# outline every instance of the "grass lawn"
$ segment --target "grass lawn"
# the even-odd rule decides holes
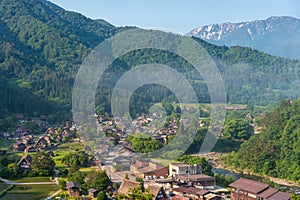
[[[152,161],[159,164],[163,166],[167,166],[171,163],[178,163],[178,161],[174,160],[165,159],[159,158],[155,158],[150,160]]]
[[[53,149],[52,150],[54,151],[54,155],[53,158],[56,164],[56,166],[55,168],[59,170],[68,169],[69,167],[64,165],[62,162],[62,160],[65,156],[71,152],[73,152],[76,150],[84,150],[84,146],[82,143],[76,142],[66,142],[68,143],[63,143],[59,145]]]
[[[4,200],[14,200],[18,199],[27,200],[35,200],[44,199],[51,194],[58,190],[59,190],[59,186],[55,185],[27,185],[25,186],[16,186],[11,190],[7,192],[6,193],[1,199]]]
[[[58,150],[54,151],[54,156],[53,158],[56,164],[56,168],[59,169],[65,168],[64,164],[62,163],[62,159],[69,153],[71,152],[68,151],[67,151]]]
[[[7,189],[9,185],[2,183],[0,183],[0,191],[6,190]]]
[[[0,140],[0,148],[4,150],[12,150],[12,145],[17,141],[13,140]]]
[[[51,182],[51,178],[49,177],[25,177],[23,178],[15,179],[11,179],[12,181],[17,182],[25,182],[23,183],[32,182]]]
[[[2,183],[0,183],[0,199],[1,197],[1,196],[5,194],[5,192],[6,192],[14,187],[13,185],[9,185]]]
[[[75,151],[76,149],[83,150],[84,150],[84,145],[82,143],[76,142],[66,142],[68,143],[63,143],[59,145],[55,148],[55,150],[66,151]]]
[[[96,168],[92,167],[83,167],[79,169],[81,170],[79,171],[84,172],[88,172],[94,170],[96,170]]]

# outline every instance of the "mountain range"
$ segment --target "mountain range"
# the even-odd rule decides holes
[[[237,46],[235,45],[250,47],[254,48],[260,51],[274,55],[283,57],[287,58],[300,59],[300,20],[292,17],[281,16],[283,17],[271,17],[265,20],[258,20],[247,22],[233,23],[225,22],[227,23],[215,24],[207,25],[196,28],[190,31],[187,35],[192,36],[198,37],[213,44],[231,46]]]
[[[1,32],[0,39],[0,113],[21,113],[32,115],[32,113],[45,114],[54,120],[61,120],[70,116],[72,93],[72,89],[77,71],[87,54],[101,42],[121,31],[125,31],[135,27],[116,27],[103,20],[92,20],[78,13],[67,11],[46,0],[0,0],[0,28]],[[300,61],[273,56],[247,47],[236,47],[216,46],[196,37],[193,37],[210,55],[214,60],[223,78],[227,94],[227,101],[231,103],[240,103],[245,104],[252,102],[258,105],[268,105],[287,98],[297,98],[299,94],[298,86],[300,82]],[[157,63],[169,65],[182,72],[191,83],[197,94],[199,102],[210,102],[209,93],[204,80],[195,77],[192,67],[184,60],[167,52],[156,52],[152,50],[141,50],[139,51],[131,52],[116,60],[111,67],[113,71],[107,71],[105,84],[98,84],[102,86],[106,84],[108,88],[100,88],[96,96],[96,106],[98,111],[110,113],[110,98],[114,84],[118,80],[110,80],[110,73],[121,75],[138,64]],[[152,86],[141,90],[136,96],[135,113],[147,112],[147,107],[143,103],[150,105],[153,101],[169,100],[170,91]]]

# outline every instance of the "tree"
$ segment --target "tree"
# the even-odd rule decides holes
[[[58,182],[59,187],[63,190],[66,190],[66,181],[63,179],[59,179]]]
[[[85,173],[78,170],[79,171],[74,171],[70,169],[68,175],[68,181],[72,181],[82,184],[86,183],[84,181],[85,177]]]
[[[148,189],[145,189],[144,193],[143,191],[143,187],[144,186],[140,185],[134,188],[129,189],[128,197],[125,199],[140,200],[152,200],[153,198],[153,194],[150,193]]]
[[[246,169],[258,174],[287,179],[297,181],[295,182],[300,183],[300,170],[299,166],[300,160],[300,145],[299,147],[300,139],[299,137],[300,133],[300,100],[296,100],[292,102],[288,100],[284,100],[275,109],[265,115],[263,122],[264,127],[261,132],[250,137],[250,139],[242,144],[240,149],[235,153],[229,154],[225,161],[230,165],[240,169]]]
[[[100,191],[97,196],[97,200],[108,200],[108,198],[105,192],[104,191]]]
[[[182,155],[178,160],[178,161],[183,162],[184,162],[190,165],[199,164],[202,166],[203,173],[208,175],[212,175],[212,167],[207,161],[204,157],[194,156],[186,155]]]
[[[64,163],[70,166],[75,166],[84,167],[88,166],[88,156],[85,151],[79,151],[77,152],[72,152],[68,154],[64,157]]]
[[[254,132],[254,128],[244,119],[233,119],[226,123],[225,128],[223,132],[223,135],[224,139],[233,140],[241,140],[239,139],[246,140],[250,138],[250,137]]]
[[[145,153],[153,152],[158,149],[162,147],[162,144],[158,141],[154,139],[153,139],[146,134],[142,133],[140,134],[135,136],[127,137],[127,140],[131,142],[133,149],[138,152]]]
[[[4,178],[15,178],[20,176],[21,171],[19,167],[18,167],[16,163],[11,163],[7,165],[7,167],[2,168],[0,172],[0,176]]]
[[[144,180],[141,178],[140,177],[136,177],[136,181],[142,183],[140,184],[144,184]]]
[[[55,163],[52,157],[46,152],[37,152],[37,154],[33,156],[32,161],[33,170],[40,176],[48,176],[52,174],[55,166]]]
[[[123,179],[129,180],[129,176],[126,172],[125,178]]]
[[[85,183],[88,189],[89,188],[94,188],[99,191],[103,191],[106,190],[110,183],[110,180],[105,171],[99,171],[93,170],[89,172],[88,172],[85,178]]]

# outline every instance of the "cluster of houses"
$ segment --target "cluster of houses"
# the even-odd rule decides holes
[[[32,163],[32,158],[30,154],[29,153],[25,153],[18,162],[17,165],[20,169],[25,170],[25,169],[30,170],[34,169],[33,168]],[[101,165],[101,162],[97,157],[86,154],[87,157],[89,157],[88,164],[90,166],[95,166],[97,167]],[[54,152],[52,151],[47,151],[47,152],[50,156],[54,156]]]
[[[218,200],[222,199],[245,200],[289,200],[291,195],[281,192],[277,189],[273,188],[266,184],[242,178],[229,185],[230,187],[230,192],[226,189],[216,186],[215,178],[202,173],[202,169],[201,165],[189,165],[185,163],[171,163],[168,167],[162,166],[149,160],[140,160],[130,145],[125,139],[128,132],[133,133],[141,133],[151,129],[145,128],[153,121],[145,115],[140,115],[134,122],[134,126],[127,124],[126,120],[118,119],[109,119],[102,116],[98,117],[99,124],[101,129],[113,133],[117,133],[120,141],[116,147],[115,155],[111,161],[113,165],[122,165],[122,171],[127,171],[144,180],[143,188],[148,190],[153,195],[153,199],[158,200],[164,200],[168,199],[175,200]],[[168,127],[158,130],[152,129],[152,138],[160,141],[164,144],[168,144],[168,136],[176,134],[178,127],[177,119],[173,119],[169,122]],[[128,195],[131,189],[141,185],[140,181],[123,179],[118,190],[114,192],[114,196],[123,195]],[[79,184],[74,182],[68,182],[67,185],[68,192],[70,196],[79,196],[81,189]],[[91,187],[88,191],[90,197],[94,198],[98,195],[98,191]],[[101,149],[106,149],[104,157],[108,157],[110,147],[105,148],[106,142],[101,147]],[[228,106],[227,110],[245,109],[244,107],[232,108]],[[207,125],[203,120],[198,123],[202,127]],[[189,121],[180,121],[180,123],[187,125]],[[114,140],[114,138],[106,138],[109,140]],[[106,162],[110,162],[109,158]]]
[[[221,199],[220,195],[214,193],[213,190],[215,190],[215,178],[202,173],[202,169],[201,165],[189,165],[185,163],[173,163],[166,167],[160,165],[150,161],[140,160],[136,160],[136,162],[130,166],[130,172],[136,176],[144,180],[142,187],[146,189],[153,195],[153,199],[161,200],[173,198],[174,199],[183,198],[187,196],[191,197],[193,199],[199,199],[216,200]],[[134,180],[130,180],[124,179],[121,184],[118,190],[113,193],[116,198],[119,194],[128,195],[131,189],[137,187],[142,183]],[[67,185],[68,192],[70,196],[76,196],[80,195],[80,186],[78,183],[70,182]],[[94,190],[96,189],[91,188],[88,192],[91,197],[95,197],[99,191]]]
[[[243,178],[240,178],[240,179],[234,182],[229,185],[231,189],[231,199],[236,200],[290,200],[290,195],[287,193],[282,192],[277,189],[271,187],[267,184]]]
[[[242,200],[290,200],[290,195],[271,187],[267,184],[243,178],[237,180],[229,185],[230,190],[222,188],[216,185],[214,177],[206,175],[202,173],[202,166],[198,164],[193,165],[189,165],[185,163],[172,163],[165,167],[148,160],[141,160],[137,159],[134,164],[130,164],[130,173],[139,178],[143,179],[143,183],[133,180],[123,179],[118,190],[113,193],[116,198],[120,195],[128,196],[132,189],[141,185],[143,189],[149,191],[153,196],[153,200],[165,200],[169,199],[174,200],[219,200],[223,199]],[[67,185],[68,192],[70,196],[79,196],[81,189],[79,183],[69,182]],[[97,197],[99,191],[92,188],[88,190],[89,196],[93,198]]]
[[[56,143],[61,143],[64,138],[68,137],[72,137],[75,135],[74,134],[68,126],[62,128],[61,132],[58,132],[57,129],[48,128],[44,133],[44,134],[38,137],[38,139],[35,139],[35,136],[29,133],[28,129],[25,125],[21,124],[19,125],[18,125],[14,133],[15,138],[17,142],[13,144],[13,150],[17,152],[32,152],[46,149],[50,148]]]
[[[81,185],[79,183],[72,181],[66,183],[66,188],[68,191],[68,195],[71,197],[79,197],[81,193]],[[88,188],[88,196],[92,198],[96,198],[98,195],[100,191],[99,191],[94,188],[90,188],[89,190]]]
[[[118,140],[121,140],[125,138],[130,134],[148,133],[151,134],[152,138],[160,142],[164,145],[168,144],[168,140],[169,136],[174,135],[176,135],[178,128],[178,124],[176,119],[172,119],[168,122],[168,126],[160,129],[155,128],[157,127],[152,127],[151,122],[153,122],[153,119],[148,117],[144,114],[143,114],[139,116],[138,115],[136,119],[131,122],[128,121],[122,118],[118,118],[118,117],[111,119],[106,118],[108,117],[103,116],[99,116],[97,117],[99,124],[98,130],[103,131],[107,133],[116,133],[118,136]],[[109,142],[113,141],[117,138],[108,137],[107,140]],[[181,123],[185,124],[188,120],[183,120]]]
[[[290,200],[290,195],[287,193],[281,192],[277,189],[271,187],[267,184],[243,178],[241,178],[231,184],[230,185],[230,195],[221,195],[215,190],[210,189],[201,187],[195,187],[188,185],[184,184],[180,184],[172,179],[161,181],[146,182],[142,183],[137,181],[125,179],[124,178],[121,184],[117,191],[113,194],[116,199],[119,195],[123,195],[127,196],[131,192],[133,188],[137,188],[138,186],[142,186],[142,190],[147,190],[153,196],[153,200],[219,200],[223,199],[240,200]],[[80,184],[72,181],[67,183],[68,193],[70,197],[75,197],[80,196],[81,189]],[[93,188],[88,189],[89,197],[96,198],[99,192]],[[168,183],[172,185],[171,188],[167,188],[164,184]]]

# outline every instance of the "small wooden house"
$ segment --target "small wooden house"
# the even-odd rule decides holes
[[[124,178],[119,189],[118,190],[118,196],[119,194],[128,195],[130,189],[132,189],[137,187],[142,183],[134,181],[125,179]]]
[[[97,158],[99,157],[93,156],[92,156],[89,161],[90,166],[101,166],[101,160],[99,159]]]
[[[80,196],[80,192],[81,188],[79,183],[71,181],[72,182],[67,182],[66,187],[68,191],[69,196],[71,197],[75,197]]]
[[[149,191],[153,196],[153,200],[167,200],[168,198],[166,193],[164,189],[162,188],[164,187],[161,187],[153,185],[149,185],[148,187]]]
[[[17,164],[19,168],[24,169],[30,169],[34,168],[32,166],[32,158],[29,154],[25,154],[20,160]]]
[[[24,151],[26,148],[26,143],[22,141],[17,141],[13,146],[13,150],[16,151]]]
[[[88,191],[88,195],[92,198],[96,198],[98,195],[99,191],[93,188],[90,188]]]
[[[35,148],[44,149],[51,147],[51,140],[49,136],[45,135],[46,136],[43,136],[40,138],[39,139],[34,146]]]

